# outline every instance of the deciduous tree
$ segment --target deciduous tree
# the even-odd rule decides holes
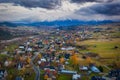
[[[79,64],[79,56],[78,58],[77,54],[73,54],[70,58],[70,60],[71,60],[73,65],[75,65]]]

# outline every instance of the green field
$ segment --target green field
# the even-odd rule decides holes
[[[11,52],[12,52],[19,46],[15,43],[13,44],[12,44],[6,47],[5,50]]]
[[[120,56],[120,55],[117,54],[120,54],[120,38],[116,38],[118,39],[106,40],[87,40],[80,42],[77,43],[82,46],[83,45],[87,45],[88,46],[87,50],[81,50],[81,52],[93,52],[98,54],[102,57],[107,58],[116,58],[116,56]],[[113,47],[117,46],[119,48],[116,49]]]
[[[71,75],[61,74],[60,74],[58,78],[58,80],[71,80],[72,78],[72,76]]]

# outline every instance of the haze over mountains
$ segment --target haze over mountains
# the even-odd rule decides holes
[[[49,21],[37,22],[0,22],[0,26],[7,26],[11,27],[24,26],[37,26],[35,27],[44,26],[52,26],[56,27],[61,26],[77,26],[90,25],[99,25],[113,23],[117,23],[117,22],[109,20],[97,21],[87,21],[73,20],[57,20],[53,21]]]

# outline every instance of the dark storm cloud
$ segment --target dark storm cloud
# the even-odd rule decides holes
[[[99,14],[108,15],[106,16],[111,16],[120,15],[120,3],[113,3],[109,4],[97,4],[90,7],[83,8],[78,11],[75,12],[78,14],[87,15]],[[84,14],[82,14],[82,13],[83,13]]]
[[[50,9],[56,8],[56,6],[60,6],[61,4],[61,0],[0,0],[0,3],[14,3],[15,5],[19,5],[30,8],[35,7],[40,7]]]
[[[97,13],[111,16],[112,15],[120,15],[120,3],[115,3],[117,4],[113,4],[99,5],[100,6],[97,5],[90,8],[91,9]]]
[[[71,2],[79,3],[90,2],[112,2],[114,0],[71,0]]]

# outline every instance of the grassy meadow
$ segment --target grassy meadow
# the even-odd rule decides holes
[[[77,44],[82,46],[83,45],[87,45],[88,46],[87,50],[81,50],[81,52],[92,52],[96,53],[100,55],[100,57],[107,58],[114,58],[119,55],[117,54],[120,54],[120,47],[119,49],[120,45],[120,38],[116,38],[118,39],[106,40],[87,40],[80,42],[77,43]],[[115,46],[119,47],[115,49]]]

